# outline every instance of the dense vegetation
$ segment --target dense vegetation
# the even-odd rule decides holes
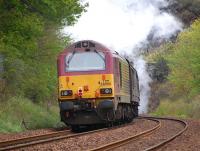
[[[35,108],[37,104],[50,104],[46,102],[56,102],[56,90],[57,86],[56,71],[56,59],[57,55],[70,41],[70,37],[66,36],[61,33],[62,28],[67,25],[73,25],[85,9],[86,5],[81,4],[78,0],[61,0],[57,1],[47,0],[0,0],[0,107],[1,111],[0,116],[0,120],[9,119],[8,116],[13,116],[10,120],[10,122],[21,121],[23,116],[17,116],[14,111],[18,110],[20,112],[26,114],[33,114],[37,112]],[[9,127],[5,121],[4,125],[0,125],[0,130]],[[2,110],[4,106],[8,106],[7,110]],[[40,119],[41,114],[34,114]],[[22,109],[23,104],[25,108],[29,108],[25,110]],[[12,111],[13,107],[14,105],[17,109]],[[49,123],[47,119],[45,123]],[[31,106],[35,106],[32,109]],[[48,114],[45,113],[48,118]],[[16,101],[9,101],[14,100]],[[34,119],[27,119],[32,120]]]
[[[199,98],[200,94],[200,42],[199,44],[200,38],[200,20],[197,19],[191,26],[190,28],[186,29],[181,33],[179,35],[175,43],[169,43],[165,44],[158,49],[155,54],[151,54],[151,58],[153,56],[154,60],[157,61],[162,58],[167,64],[169,68],[169,74],[167,78],[168,79],[164,84],[160,84],[158,90],[163,92],[168,90],[167,95],[162,98],[160,95],[161,102],[160,106],[155,113],[159,115],[174,115],[176,116],[182,114],[181,116],[186,117],[191,117],[199,118],[200,112]]]
[[[58,52],[62,50],[69,41],[69,38],[61,35],[60,31],[64,25],[70,25],[74,23],[80,15],[84,8],[77,0],[62,0],[58,1],[44,0],[36,0],[32,1],[26,0],[0,0],[0,53],[4,60],[4,70],[3,75],[1,72],[1,76],[5,81],[5,88],[3,94],[10,94],[14,96],[18,95],[27,97],[33,101],[39,102],[53,97],[56,86],[56,72],[55,63]]]
[[[11,132],[22,131],[31,129],[53,127],[62,126],[62,123],[58,123],[60,119],[59,118],[58,114],[59,112],[57,106],[51,106],[50,108],[47,106],[41,106],[37,104],[33,103],[28,99],[26,99],[22,97],[13,97],[7,100],[8,101],[1,102],[0,107],[0,132]]]
[[[167,56],[167,61],[169,62],[169,66],[171,70],[171,73],[169,77],[170,82],[172,82],[175,86],[177,91],[182,94],[189,97],[192,96],[196,96],[194,95],[200,94],[200,42],[199,44],[200,38],[200,20],[196,20],[189,29],[181,33],[178,38],[176,43],[173,46],[172,52]]]
[[[198,0],[168,0],[170,5],[168,7],[169,10],[175,15],[187,26],[188,26],[195,20],[200,16],[200,1]]]
[[[59,121],[58,116],[58,109],[50,104],[56,104],[57,81],[56,76],[56,55],[71,41],[70,37],[61,33],[62,28],[67,25],[73,25],[85,10],[86,5],[81,4],[78,0],[61,0],[57,1],[47,0],[0,0],[0,131],[6,132],[15,131],[20,131],[24,130],[23,120],[26,124],[27,128],[37,128],[46,127],[54,125]],[[200,97],[200,21],[198,18],[200,15],[200,4],[199,0],[172,0],[172,4],[169,9],[182,20],[185,24],[189,25],[196,20],[189,28],[180,33],[176,41],[163,44],[163,45],[151,54],[149,58],[155,62],[155,69],[154,74],[158,82],[156,86],[152,89],[158,96],[161,101],[160,105],[153,114],[159,115],[178,116],[185,117],[200,118],[200,105],[199,101]]]

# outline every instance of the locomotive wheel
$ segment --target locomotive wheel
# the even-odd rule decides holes
[[[131,106],[129,105],[127,105],[127,121],[130,122],[132,121],[134,117],[134,113]]]
[[[63,111],[60,111],[60,115],[61,121],[65,122],[66,118],[65,113],[67,112]]]
[[[72,125],[71,128],[73,132],[79,132],[80,130],[80,126],[78,125]]]
[[[123,105],[122,112],[123,110],[122,114],[122,118],[123,122],[126,122],[127,121],[127,117],[126,113],[127,115],[127,110],[125,105]]]
[[[116,112],[115,116],[116,114],[116,119],[118,120],[122,120],[122,114],[123,116],[122,112],[123,114],[122,106],[119,104],[117,108]]]
[[[138,117],[138,105],[136,103],[133,107],[133,109],[134,117]]]
[[[113,110],[111,110],[107,112],[107,120],[110,121],[114,121],[115,119],[115,114]]]

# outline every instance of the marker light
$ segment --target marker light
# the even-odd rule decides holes
[[[62,90],[61,92],[61,96],[72,96],[73,94],[72,90]]]
[[[112,94],[112,89],[110,88],[104,88],[100,89],[100,94]]]
[[[102,80],[105,81],[106,80],[106,76],[104,75],[102,75]]]
[[[78,95],[81,96],[82,96],[83,92],[82,93],[82,89],[79,89],[78,91]]]
[[[97,90],[95,93],[95,97],[99,97],[99,92]]]
[[[83,87],[84,91],[89,91],[89,89],[88,85],[86,85]]]
[[[69,77],[66,77],[66,81],[68,84],[69,80]]]

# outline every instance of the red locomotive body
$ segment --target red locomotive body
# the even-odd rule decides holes
[[[67,124],[77,128],[77,126],[84,125],[89,125],[113,122],[122,121],[130,121],[138,115],[139,95],[139,90],[137,73],[136,71],[128,60],[122,57],[117,53],[110,50],[101,44],[94,41],[90,41],[80,41],[73,44],[67,48],[59,55],[58,60],[59,96],[58,98],[60,109],[61,120]]]

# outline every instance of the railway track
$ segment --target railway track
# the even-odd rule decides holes
[[[163,118],[153,117],[145,116],[147,117],[142,116],[144,117],[139,117],[139,118],[152,120],[157,122],[157,125],[151,129],[145,131],[135,135],[131,136],[127,138],[116,141],[105,145],[103,145],[99,147],[89,150],[90,151],[107,151],[112,150],[125,145],[130,143],[135,140],[142,138],[155,132],[159,129],[161,128],[161,120],[169,120],[177,122],[181,124],[184,128],[179,131],[179,132],[175,134],[171,137],[155,145],[145,149],[145,151],[151,151],[157,149],[158,149],[164,145],[171,141],[180,135],[186,130],[188,126],[186,122],[185,121],[171,118]]]
[[[73,133],[69,130],[60,131],[56,132],[52,132],[47,134],[33,136],[16,139],[5,141],[0,142],[0,151],[4,150],[8,150],[21,148],[30,146],[38,144],[41,144],[58,140],[71,138],[93,133],[117,128],[124,126],[125,125],[120,125],[122,126],[117,126],[113,128],[105,128],[91,131],[87,132],[77,133]],[[139,119],[145,119],[150,120],[157,123],[156,124],[153,128],[152,128],[135,135],[129,137],[124,139],[107,144],[101,146],[90,150],[91,151],[111,150],[118,148],[135,141],[140,139],[145,138],[145,136],[151,135],[162,127],[161,121],[164,120],[172,120],[181,124],[184,128],[177,133],[175,134],[171,137],[155,145],[145,149],[145,151],[149,151],[157,149],[171,141],[175,138],[183,133],[187,128],[187,123],[181,120],[168,118],[164,118],[146,117],[139,117]],[[131,122],[130,124],[126,124],[128,125],[132,124]]]
[[[40,144],[44,143],[51,142],[63,139],[71,138],[84,135],[101,131],[106,130],[108,130],[108,128],[102,128],[104,129],[100,129],[86,132],[79,133],[75,133],[75,134],[70,131],[72,130],[66,130],[57,132],[53,132],[41,135],[31,136],[32,137],[27,137],[16,139],[5,141],[1,141],[0,144],[0,151],[3,151],[8,150],[21,148],[33,145]]]
[[[71,138],[80,136],[93,133],[102,131],[107,130],[118,128],[122,126],[129,125],[133,123],[128,123],[130,124],[126,124],[109,128],[104,128],[96,130],[86,132],[78,133],[72,133],[71,130],[65,130],[56,132],[46,133],[48,134],[37,135],[28,137],[18,138],[20,139],[15,139],[4,141],[0,141],[0,151],[15,149],[26,147],[33,145],[39,144],[56,141],[59,140]]]
[[[157,144],[146,149],[144,150],[146,151],[150,151],[155,150],[160,148],[174,139],[179,136],[184,132],[187,130],[188,126],[188,125],[185,121],[177,119],[171,118],[162,118],[156,117],[156,119],[165,120],[170,120],[175,121],[181,124],[182,126],[183,124],[183,129],[178,132],[171,137],[170,137],[167,139]],[[150,117],[144,117],[147,118],[152,118]],[[154,116],[153,118],[155,118]]]
[[[50,138],[57,137],[57,138],[63,135],[66,135],[70,133],[70,130],[63,130],[61,131],[55,132],[51,132],[46,134],[38,135],[28,137],[24,137],[16,139],[8,140],[4,141],[0,141],[0,151],[5,150],[16,149],[22,147],[28,146],[30,145],[42,143],[41,139],[42,140],[45,142],[46,139],[46,141]]]

